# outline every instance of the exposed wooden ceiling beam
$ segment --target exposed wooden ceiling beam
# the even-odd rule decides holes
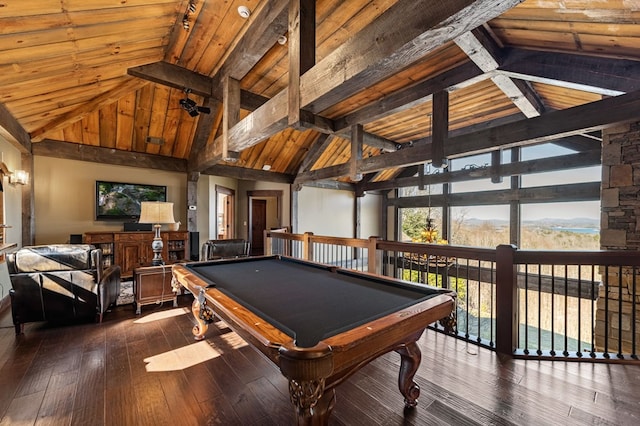
[[[310,170],[316,162],[320,157],[324,151],[332,142],[335,136],[326,134],[320,134],[318,138],[312,145],[307,153],[304,158],[299,168],[298,173],[304,172]]]
[[[31,140],[29,135],[26,131],[7,109],[4,104],[0,104],[0,136],[2,136],[22,153],[31,153]]]
[[[468,32],[461,35],[454,39],[455,42],[483,72],[487,73],[498,69],[501,59],[497,48],[490,37],[484,35],[483,31],[480,27],[472,32]],[[542,103],[537,95],[530,86],[516,84],[512,79],[505,75],[498,74],[491,77],[491,79],[516,106],[528,117],[535,117],[540,115],[544,109]]]
[[[498,71],[508,76],[533,82],[537,82],[610,96],[615,96],[625,93],[640,90],[640,62],[621,59],[607,58],[600,58],[580,55],[526,50],[512,48],[507,50]]]
[[[541,116],[514,123],[504,125],[477,132],[470,136],[454,136],[449,139],[449,143],[445,148],[445,156],[450,158],[485,152],[498,148],[506,148],[544,142],[567,136],[603,129],[617,124],[637,120],[640,109],[640,90],[632,93],[609,98],[563,110],[551,112]]]
[[[216,92],[213,88],[214,81],[209,77],[176,65],[165,62],[158,62],[127,69],[128,74],[152,82],[181,90],[186,88],[191,89],[191,93],[206,98],[212,97],[218,101],[222,101],[223,97],[222,91]],[[241,89],[241,108],[252,111],[264,103],[269,99]]]
[[[485,205],[508,204],[512,201],[517,201],[523,204],[532,203],[552,203],[562,200],[567,202],[574,201],[585,201],[598,200],[600,196],[600,182],[589,182],[584,183],[522,188],[449,194],[445,195],[448,206],[476,206]],[[388,205],[404,208],[419,207],[427,207],[428,199],[425,195],[412,197],[388,198]],[[443,205],[444,195],[439,194],[431,196],[432,205]]]
[[[286,174],[246,168],[218,164],[211,167],[202,172],[202,174],[227,177],[243,180],[271,182],[278,183],[292,184],[294,180],[294,176]]]
[[[640,90],[632,93],[602,100],[564,110],[549,112],[542,116],[499,125],[470,133],[461,131],[450,135],[444,154],[447,159],[488,152],[500,148],[510,148],[516,146],[524,146],[554,140],[565,137],[603,129],[621,123],[637,120],[637,113],[640,109]],[[412,147],[383,155],[362,159],[359,169],[363,174],[394,167],[399,167],[431,161],[431,144],[426,142],[430,137],[421,142],[414,143]],[[349,175],[349,168],[345,164],[299,174],[296,179],[301,183],[320,177],[326,179]]]
[[[444,3],[425,0],[401,0],[381,15],[372,23],[318,63],[301,77],[301,106],[315,114],[351,96],[360,90],[377,82],[404,68],[458,35],[491,19],[518,4],[519,0],[502,1],[496,0],[454,0]],[[286,88],[230,130],[230,149],[241,151],[258,143],[287,127],[288,123],[288,92]],[[206,169],[221,159],[221,143],[215,143],[213,149],[202,154],[198,169]],[[407,15],[406,11],[416,9],[425,13]],[[343,72],[335,73],[335,64],[339,64]]]
[[[156,169],[174,172],[187,172],[187,161],[182,159],[150,154],[138,153],[94,146],[51,140],[46,140],[32,145],[32,154],[36,155],[66,159],[133,167],[142,168]]]
[[[547,172],[592,166],[601,164],[601,149],[594,149],[589,151],[541,159],[530,160],[498,165],[495,171],[499,177],[517,176],[526,174]],[[491,167],[482,167],[474,168],[470,167],[461,170],[425,175],[422,179],[415,175],[415,170],[412,176],[395,179],[391,181],[373,182],[363,185],[363,190],[389,190],[402,187],[417,186],[421,183],[425,185],[433,185],[491,178],[492,172]]]
[[[210,77],[206,76],[171,63],[161,61],[127,69],[128,74],[148,81],[182,90],[186,88],[190,89],[193,94],[207,98],[212,96],[212,81]]]

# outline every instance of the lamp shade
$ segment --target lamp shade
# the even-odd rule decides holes
[[[139,223],[149,223],[154,224],[173,223],[175,222],[173,214],[173,203],[167,202],[141,202],[141,212],[139,220]]]

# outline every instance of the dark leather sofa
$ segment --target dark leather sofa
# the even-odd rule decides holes
[[[209,240],[204,243],[202,247],[201,260],[207,260],[224,259],[242,257],[247,257],[250,253],[250,242],[243,239],[219,239],[215,240]]]
[[[102,267],[102,251],[91,245],[81,244],[57,244],[25,247],[7,255],[7,264],[12,286],[10,292],[13,321],[17,335],[24,333],[24,324],[29,322],[44,321],[65,323],[92,318],[101,323],[104,312],[117,300],[120,290],[120,267],[116,265],[106,268]]]

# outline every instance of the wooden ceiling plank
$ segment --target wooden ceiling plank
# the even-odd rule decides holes
[[[106,148],[116,148],[116,140],[117,136],[116,133],[117,125],[114,126],[113,123],[117,123],[118,115],[117,101],[116,101],[102,107],[99,111],[99,138],[100,144]]]
[[[82,52],[74,56],[76,61],[60,60],[60,58],[38,59],[26,62],[0,65],[0,85],[4,86],[17,83],[51,77],[58,77],[62,74],[72,77],[81,73],[78,69],[78,62],[89,68],[114,67],[118,64],[129,64],[154,62],[161,59],[163,51],[161,45],[140,50],[121,50],[115,59],[112,48],[105,48],[90,52]]]
[[[389,95],[354,112],[334,120],[337,132],[347,128],[352,124],[357,123],[365,124],[379,119],[386,116],[407,110],[430,100],[433,93],[439,90],[444,90],[462,83],[471,79],[482,75],[482,73],[476,65],[470,62],[468,62],[455,68],[408,87]]]
[[[242,80],[276,42],[279,37],[288,31],[288,0],[273,0],[275,1],[261,2],[263,7],[254,14],[255,18],[242,36],[236,42],[233,49],[229,49],[226,57],[221,59],[223,64],[213,77],[214,93],[222,90],[222,80],[225,75],[229,75],[238,80]]]
[[[118,116],[116,124],[116,150],[130,151],[133,138],[134,124],[135,108],[136,92],[132,91],[123,95],[117,102]]]
[[[129,79],[112,91],[103,94],[95,98],[91,101],[70,112],[63,115],[52,121],[46,125],[30,133],[33,142],[38,142],[44,139],[49,131],[58,130],[68,125],[69,123],[80,120],[86,115],[101,108],[101,107],[117,100],[122,96],[133,90],[138,90],[149,83],[135,79]]]

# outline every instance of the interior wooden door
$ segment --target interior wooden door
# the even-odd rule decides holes
[[[267,200],[253,199],[251,203],[251,255],[264,255],[264,242],[263,235],[266,228]]]

